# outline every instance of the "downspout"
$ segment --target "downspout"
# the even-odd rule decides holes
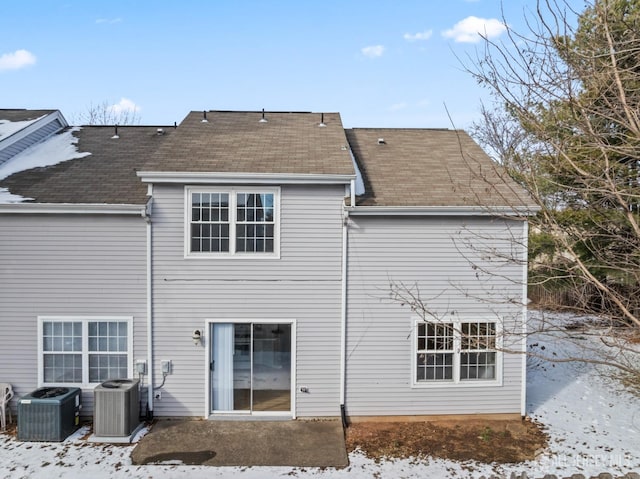
[[[145,215],[146,227],[146,302],[147,328],[147,372],[148,376],[147,393],[147,419],[153,419],[153,387],[154,381],[153,354],[153,324],[152,315],[153,311],[152,298],[152,224],[151,219],[152,197],[147,204],[148,210]],[[152,186],[150,183],[149,188],[149,197],[152,193]]]
[[[347,428],[346,407],[346,333],[347,311],[347,291],[348,243],[348,226],[349,214],[345,207],[343,211],[342,242],[341,283],[341,325],[340,348],[340,409],[343,428]],[[355,180],[351,180],[350,189],[350,206],[355,207]]]
[[[523,336],[522,343],[522,354],[521,405],[521,416],[526,417],[526,402],[527,380],[527,326],[528,286],[528,220],[523,221],[523,241],[522,263],[523,267],[522,278],[522,299],[523,303],[522,314],[522,332]]]

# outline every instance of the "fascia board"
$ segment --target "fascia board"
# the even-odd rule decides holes
[[[361,215],[374,216],[379,215],[386,216],[494,216],[530,216],[536,213],[540,208],[536,206],[524,207],[504,207],[482,206],[439,206],[423,207],[413,206],[409,207],[371,206],[356,206],[354,207],[345,207],[345,211],[350,215]]]
[[[267,184],[271,185],[294,184],[350,184],[351,180],[355,179],[355,175],[321,174],[293,174],[271,173],[221,173],[199,172],[163,172],[141,171],[136,173],[143,183],[164,184]]]
[[[133,215],[146,216],[146,205],[122,204],[82,204],[60,203],[13,203],[0,205],[0,213],[5,214],[94,214],[117,215]]]

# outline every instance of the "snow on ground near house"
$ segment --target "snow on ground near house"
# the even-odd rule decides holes
[[[443,460],[383,460],[377,463],[357,453],[350,455],[350,466],[342,470],[286,467],[220,468],[180,465],[132,466],[129,456],[134,446],[96,445],[82,440],[88,429],[82,429],[62,443],[39,443],[19,442],[9,436],[0,434],[0,478],[121,478],[146,479],[238,477],[244,479],[259,479],[275,477],[331,479],[385,477],[420,478],[463,478],[494,474],[509,476],[511,472],[526,472],[529,477],[541,477],[548,473],[564,476],[581,473],[588,477],[605,471],[619,476],[631,471],[640,472],[640,399],[627,391],[604,368],[582,363],[551,363],[533,359],[529,363],[527,409],[530,416],[545,425],[551,438],[549,448],[537,460],[515,465],[490,465],[471,462],[461,463]],[[552,354],[560,351],[557,341],[550,337],[537,336],[531,340],[540,350]],[[574,345],[563,345],[563,350],[580,347],[581,339],[578,332]]]
[[[15,173],[28,170],[34,168],[52,166],[69,160],[82,158],[92,154],[88,152],[78,152],[77,147],[78,138],[74,137],[72,133],[81,129],[76,127],[62,133],[54,135],[40,143],[36,144],[17,154],[8,161],[0,166],[0,181]],[[18,203],[29,199],[20,196],[11,194],[6,188],[0,188],[0,204],[13,203]]]
[[[44,116],[44,115],[40,117],[33,120],[15,121],[14,122],[4,119],[0,119],[0,140],[2,140],[21,130],[34,123]]]

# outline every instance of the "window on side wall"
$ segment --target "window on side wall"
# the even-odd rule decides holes
[[[186,191],[186,201],[185,250],[188,257],[224,256],[245,257],[254,257],[258,256],[277,257],[279,253],[278,221],[279,211],[279,188],[261,189],[223,189],[219,188],[211,189],[188,187]]]
[[[467,385],[491,383],[496,384],[500,382],[499,370],[501,357],[497,345],[498,340],[497,323],[489,321],[427,322],[419,320],[415,322],[414,386],[428,385],[461,384]]]
[[[81,318],[59,317],[41,317],[39,321],[39,371],[40,383],[44,385],[71,385],[79,387],[94,385],[109,379],[128,378],[131,370],[131,322],[131,318]]]

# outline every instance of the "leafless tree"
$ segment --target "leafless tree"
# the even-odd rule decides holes
[[[493,107],[483,107],[482,118],[472,129],[474,136],[529,193],[541,211],[530,219],[530,283],[564,295],[564,306],[584,317],[592,318],[588,324],[564,320],[552,322],[542,319],[526,333],[554,332],[568,340],[580,337],[596,339],[584,344],[583,354],[549,358],[555,360],[580,360],[610,365],[640,378],[640,356],[636,345],[640,336],[640,2],[633,0],[595,0],[579,13],[560,0],[541,0],[527,18],[526,31],[507,30],[506,41],[499,42],[484,38],[484,47],[477,56],[465,62],[469,73],[492,93],[495,103]],[[414,286],[391,283],[392,300],[408,305],[427,319],[433,309]],[[495,274],[490,266],[478,266],[470,253],[470,264],[485,274]]]
[[[503,129],[503,111],[507,113],[517,134],[528,138],[514,156],[520,161],[507,165],[516,169],[517,177],[527,188],[542,209],[534,224],[552,241],[552,277],[561,277],[574,287],[579,285],[589,288],[597,302],[578,305],[581,310],[608,314],[618,323],[640,328],[640,225],[638,211],[640,190],[640,3],[627,0],[598,0],[577,16],[577,26],[571,27],[574,15],[567,5],[548,1],[538,7],[537,14],[527,35],[509,32],[510,44],[499,44],[486,40],[486,50],[470,71],[480,83],[487,86],[504,108],[485,116],[484,132]],[[498,138],[495,144],[510,145]]]
[[[82,112],[78,114],[73,119],[73,123],[85,125],[134,125],[139,124],[141,120],[138,107],[130,101],[123,99],[120,103],[116,103],[106,100],[99,103],[92,103]]]

